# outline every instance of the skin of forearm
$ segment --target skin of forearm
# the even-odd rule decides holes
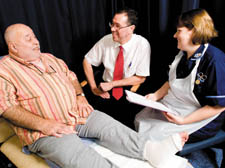
[[[207,119],[220,113],[224,111],[225,109],[225,107],[217,106],[209,106],[207,105],[197,110],[184,118],[184,123],[182,124],[187,124],[196,122],[201,121],[205,119]]]
[[[133,77],[125,78],[121,80],[112,81],[111,83],[113,87],[126,86],[128,86],[140,84],[144,82],[146,78],[147,77],[135,76],[131,76]]]
[[[46,125],[45,124],[45,119],[42,118],[26,110],[20,106],[18,105],[19,106],[15,106],[11,107],[4,112],[3,112],[2,116],[14,124],[18,126],[34,130],[42,131],[42,126]]]
[[[83,64],[84,70],[86,77],[91,89],[93,89],[97,87],[94,76],[92,65],[88,63],[86,59],[84,59]]]
[[[78,79],[72,81],[74,87],[76,91],[76,95],[77,94],[83,93],[82,87],[81,86],[78,80]]]
[[[169,84],[168,80],[167,82],[164,83],[163,86],[154,93],[156,97],[156,99],[157,101],[161,99],[167,94],[170,87]]]

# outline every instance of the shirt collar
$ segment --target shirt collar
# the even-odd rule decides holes
[[[53,65],[46,59],[45,58],[43,53],[42,52],[40,58],[42,62],[46,69],[46,72],[49,73],[55,73],[56,71],[54,67],[54,65]],[[12,53],[9,53],[10,58],[11,58],[16,61],[19,62],[19,63],[24,65],[28,67],[33,67],[34,65],[31,63],[19,57],[18,57]],[[42,70],[35,66],[42,74],[43,73]]]
[[[200,46],[195,52],[189,59],[190,60],[196,60],[202,56],[202,53],[204,49],[205,48],[203,44],[200,45]],[[185,57],[187,54],[185,51],[184,53]]]
[[[14,54],[10,52],[9,53],[10,58],[11,58],[16,61],[24,65],[29,66],[30,64],[30,63],[19,57],[18,57]]]
[[[116,48],[120,46],[122,46],[124,50],[125,51],[129,51],[132,46],[132,42],[134,39],[134,34],[132,34],[132,36],[130,40],[126,43],[122,45],[120,43],[116,42],[114,42],[114,47]]]
[[[10,58],[11,58],[20,63],[27,66],[31,66],[29,65],[33,64],[21,58],[10,52],[9,53]],[[41,52],[40,58],[42,62],[46,62],[44,60],[43,54]]]

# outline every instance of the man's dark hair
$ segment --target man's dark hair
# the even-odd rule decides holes
[[[137,12],[135,10],[125,7],[125,8],[120,10],[117,12],[115,13],[118,14],[126,13],[126,14],[128,17],[128,23],[130,23],[130,25],[134,25],[137,26],[138,22]]]

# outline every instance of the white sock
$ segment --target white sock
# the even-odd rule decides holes
[[[151,165],[157,167],[157,168],[165,162],[168,162],[169,158],[176,154],[178,151],[182,150],[182,140],[179,134],[175,134],[161,141],[154,142],[149,140],[149,141],[146,142],[143,155],[145,159],[149,161]]]

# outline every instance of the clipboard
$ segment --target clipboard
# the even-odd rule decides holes
[[[125,89],[126,97],[126,98],[129,102],[144,106],[148,107],[162,111],[164,111],[175,115],[179,115],[176,112],[171,110],[161,103],[147,99],[143,96],[139,94],[126,90]]]

